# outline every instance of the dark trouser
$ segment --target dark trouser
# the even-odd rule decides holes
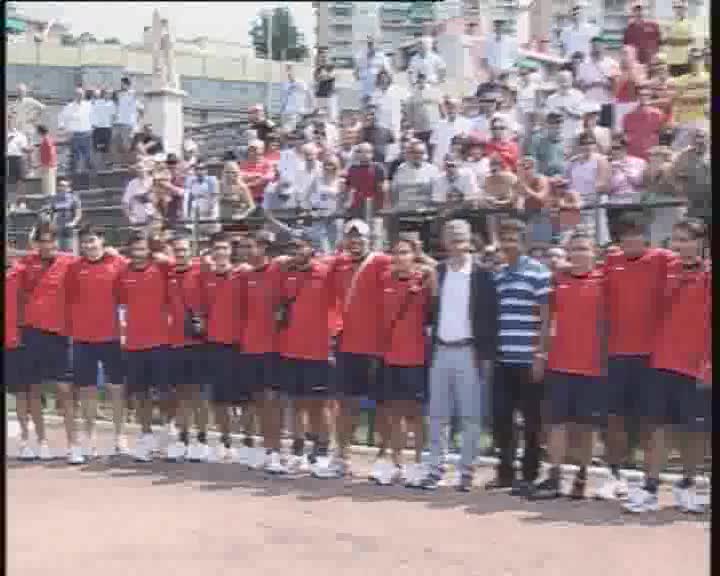
[[[75,174],[79,169],[79,165],[82,163],[88,172],[91,168],[92,158],[92,132],[73,132],[71,136],[71,150],[69,172]]]
[[[524,419],[524,452],[522,462],[522,477],[525,481],[533,482],[537,479],[540,462],[539,442],[541,426],[541,403],[543,396],[543,384],[530,381],[530,366],[496,363],[492,385],[493,421],[493,434],[494,444],[500,452],[500,463],[497,471],[500,478],[511,481],[514,477],[513,464],[516,448],[516,440],[514,432],[514,413],[517,409],[522,412]]]

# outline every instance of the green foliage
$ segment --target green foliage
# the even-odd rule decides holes
[[[307,57],[308,51],[303,34],[297,28],[287,7],[278,7],[271,12],[267,10],[262,11],[250,31],[250,37],[258,58],[267,58],[268,52],[267,40],[269,28],[272,29],[271,47],[272,53],[270,57],[274,60],[284,60],[299,61]],[[268,24],[272,18],[271,28]]]

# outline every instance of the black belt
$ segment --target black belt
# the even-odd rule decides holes
[[[449,348],[458,348],[470,346],[474,344],[474,340],[472,338],[464,339],[456,341],[448,342],[444,341],[439,338],[437,338],[438,345]]]

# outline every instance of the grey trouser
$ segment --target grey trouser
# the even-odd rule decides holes
[[[431,465],[437,471],[442,465],[448,446],[448,429],[452,415],[459,416],[462,440],[461,459],[461,466],[464,471],[471,471],[475,457],[480,434],[483,409],[484,388],[483,383],[485,376],[477,362],[473,346],[449,347],[438,345],[434,352],[429,377],[429,404]]]

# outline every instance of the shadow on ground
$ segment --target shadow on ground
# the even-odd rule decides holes
[[[398,486],[379,487],[360,477],[342,480],[321,480],[305,476],[283,477],[246,469],[237,464],[204,463],[200,464],[176,463],[157,459],[150,463],[139,463],[126,456],[100,458],[78,468],[79,472],[109,479],[118,478],[148,478],[154,486],[185,485],[189,488],[208,493],[243,490],[259,497],[277,497],[293,495],[300,501],[311,502],[342,498],[357,502],[376,502],[389,500],[420,503],[430,509],[463,508],[467,514],[488,515],[505,512],[515,512],[521,515],[520,521],[532,524],[556,523],[592,526],[635,525],[659,526],[680,522],[709,522],[709,515],[694,516],[682,513],[670,507],[662,508],[658,512],[640,515],[623,514],[618,503],[601,502],[589,500],[581,502],[566,500],[532,502],[503,493],[487,493],[478,485],[469,493],[459,493],[450,487],[442,487],[434,492],[417,491]],[[40,466],[53,469],[68,468],[65,460],[56,460],[44,463],[29,463],[7,460],[7,469],[13,470]],[[491,471],[483,469],[477,476],[489,479]]]

